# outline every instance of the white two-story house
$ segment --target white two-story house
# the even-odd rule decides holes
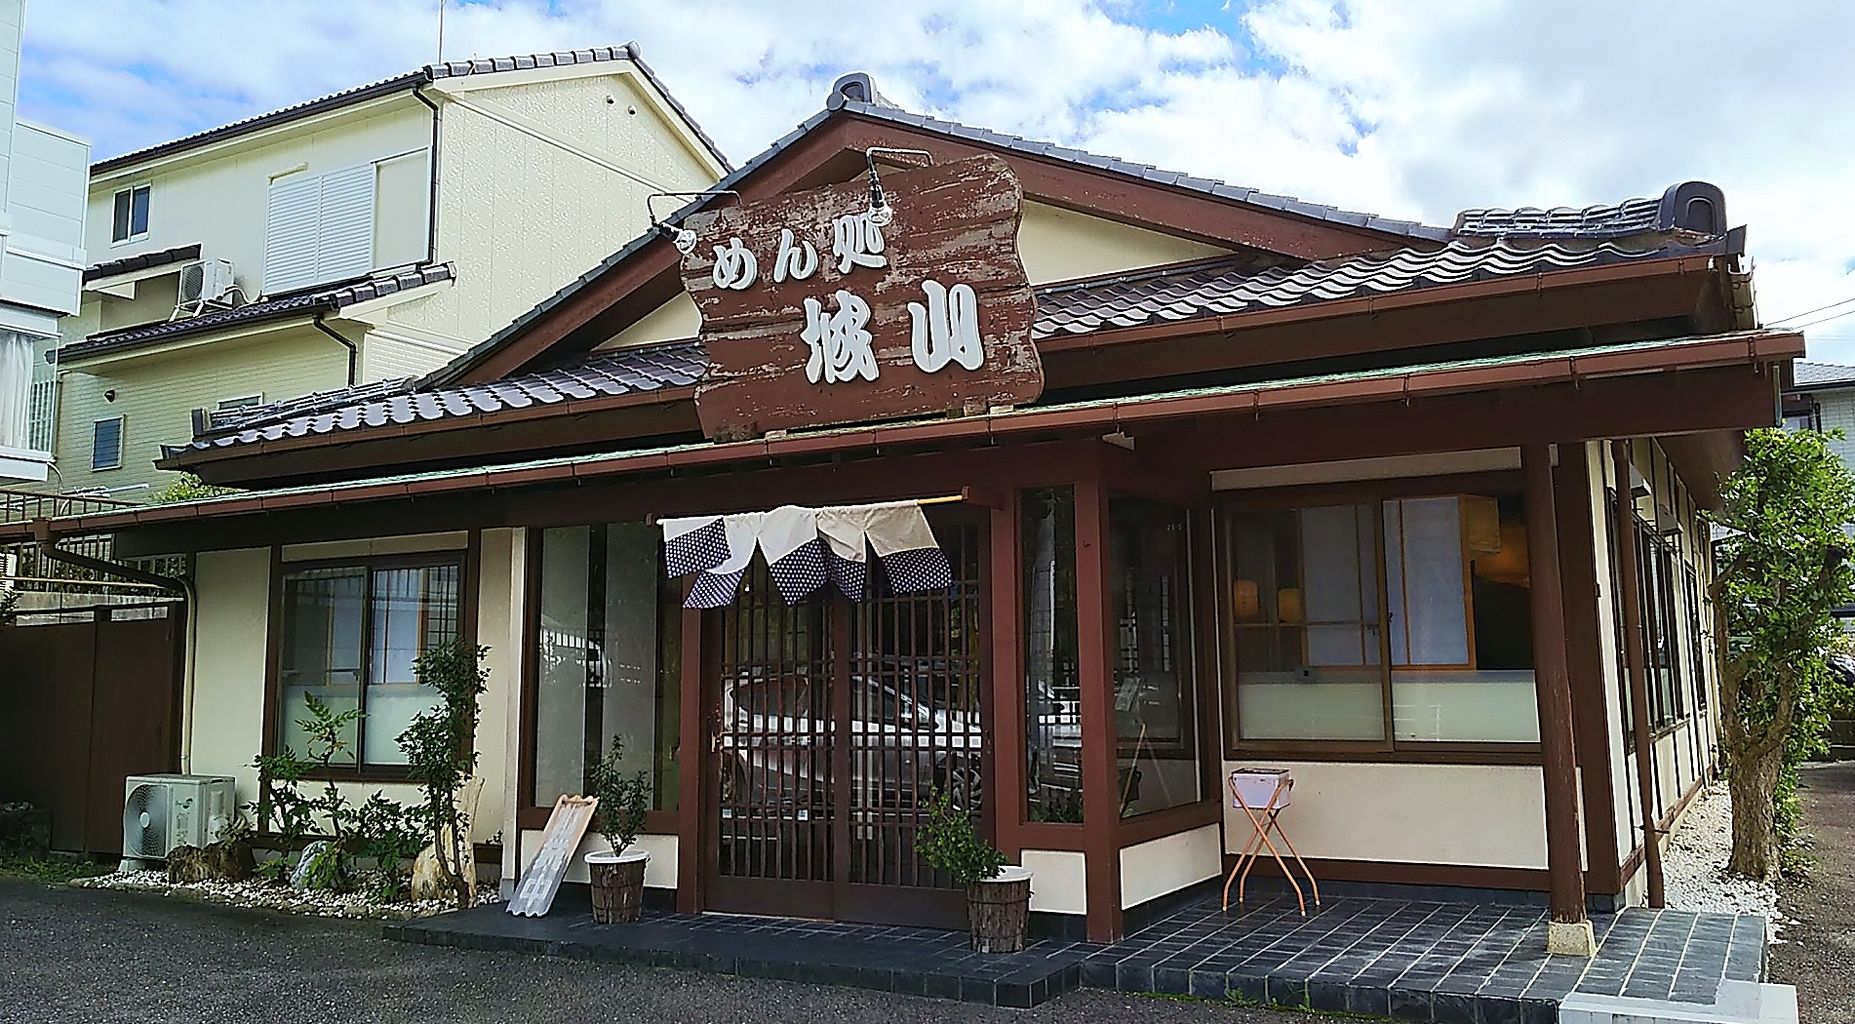
[[[88,250],[81,307],[43,357],[58,370],[54,487],[139,500],[157,493],[172,476],[154,466],[164,447],[188,442],[199,427],[245,408],[357,384],[396,381],[431,371],[509,322],[649,225],[648,196],[704,188],[729,169],[724,157],[639,58],[634,45],[433,65],[96,163],[90,168]]]
[[[79,279],[85,264],[84,237],[87,142],[51,128],[17,119],[18,92],[25,0],[0,0],[0,484],[46,480],[52,456],[53,371],[39,356],[60,337],[60,320],[78,311]]]

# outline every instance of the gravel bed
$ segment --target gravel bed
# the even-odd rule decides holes
[[[76,887],[144,892],[233,906],[323,917],[374,920],[404,920],[433,916],[456,909],[454,903],[433,900],[384,903],[372,898],[373,882],[364,877],[354,892],[304,891],[257,878],[240,882],[213,880],[191,883],[170,883],[162,870],[127,871],[72,881]],[[501,902],[494,886],[480,887],[477,905]]]
[[[1724,786],[1711,785],[1695,801],[1670,840],[1664,856],[1666,905],[1674,909],[1760,915],[1767,919],[1774,942],[1782,919],[1778,911],[1778,895],[1775,885],[1755,881],[1724,871],[1731,854],[1731,798]]]

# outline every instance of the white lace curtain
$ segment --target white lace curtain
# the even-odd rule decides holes
[[[12,331],[0,330],[0,448],[30,449],[33,341],[31,336]]]

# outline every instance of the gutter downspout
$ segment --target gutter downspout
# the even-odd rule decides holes
[[[353,386],[357,381],[358,348],[356,344],[328,326],[324,321],[325,313],[318,313],[312,321],[313,326],[345,347],[348,351],[346,382],[347,386]]]
[[[1639,593],[1639,566],[1637,562],[1635,505],[1630,482],[1630,452],[1628,440],[1611,441],[1616,490],[1616,514],[1618,521],[1618,579],[1622,611],[1633,737],[1647,885],[1647,902],[1652,909],[1665,906],[1664,873],[1654,806],[1654,786],[1651,773],[1653,756],[1648,715],[1648,696]]]
[[[414,97],[429,108],[432,113],[432,126],[428,157],[429,180],[428,213],[428,263],[437,263],[438,232],[439,164],[441,113],[439,106],[423,93],[424,84],[414,86],[412,93]]]

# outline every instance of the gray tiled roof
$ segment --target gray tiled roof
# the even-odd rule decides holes
[[[1643,243],[1542,242],[1524,239],[1454,240],[1440,249],[1404,249],[1318,261],[1300,266],[1256,267],[1253,258],[1234,257],[1049,286],[1039,290],[1035,335],[1040,338],[1238,313],[1511,276],[1537,274],[1708,250],[1708,246],[1695,246],[1657,238]]]
[[[1855,366],[1800,361],[1793,362],[1794,385],[1799,390],[1836,387],[1855,386]]]
[[[1037,287],[1037,315],[1032,334],[1039,339],[1077,335],[1160,322],[1176,322],[1504,277],[1520,277],[1629,261],[1726,250],[1733,243],[1725,238],[1699,245],[1663,239],[1624,242],[1546,242],[1511,240],[1457,240],[1438,250],[1407,249],[1337,258],[1303,265],[1281,265],[1271,257],[1246,254]],[[655,346],[597,352],[560,368],[515,375],[482,385],[438,386],[411,378],[324,393],[256,409],[240,410],[215,420],[213,432],[190,446],[202,450],[279,438],[495,412],[515,408],[695,384],[707,369],[707,357],[699,342],[685,341]]]
[[[201,246],[198,242],[100,262],[85,268],[82,277],[84,283],[142,270],[194,260],[200,258]]]
[[[838,79],[825,107],[711,187],[707,192],[663,219],[672,225],[706,206],[715,197],[726,193],[842,109],[863,116],[1035,156],[1053,159],[1200,192],[1223,199],[1412,238],[1418,242],[1442,242],[1449,237],[1448,229],[1349,211],[1174,172],[1147,165],[909,113],[880,100],[874,102],[845,95],[859,85],[874,89],[867,75],[855,74]],[[431,383],[448,383],[584,288],[636,254],[659,235],[647,230],[496,332],[429,376]]]
[[[627,60],[634,63],[724,168],[730,166],[720,149],[641,58],[636,42],[615,46],[605,46],[553,52],[449,62],[425,66],[414,71],[354,87],[253,116],[156,145],[96,162],[91,169],[93,174],[106,173],[150,159],[256,131],[444,79],[506,71]]]
[[[186,447],[201,450],[279,439],[458,417],[472,417],[542,405],[556,405],[692,385],[704,374],[709,361],[697,342],[676,343],[598,352],[574,364],[483,384],[417,391],[411,378],[328,392],[245,411],[215,422],[213,431]]]
[[[106,353],[117,352],[180,337],[230,326],[241,326],[291,317],[335,312],[347,306],[454,278],[454,270],[451,264],[428,264],[255,302],[228,309],[209,311],[196,316],[93,335],[58,349],[57,360],[62,363]]]
[[[1691,181],[1673,185],[1660,196],[1633,198],[1618,202],[1579,207],[1470,208],[1459,212],[1453,230],[1455,237],[1617,238],[1646,233],[1684,230],[1704,234],[1723,234],[1726,228],[1723,196],[1718,188],[1706,182]]]

